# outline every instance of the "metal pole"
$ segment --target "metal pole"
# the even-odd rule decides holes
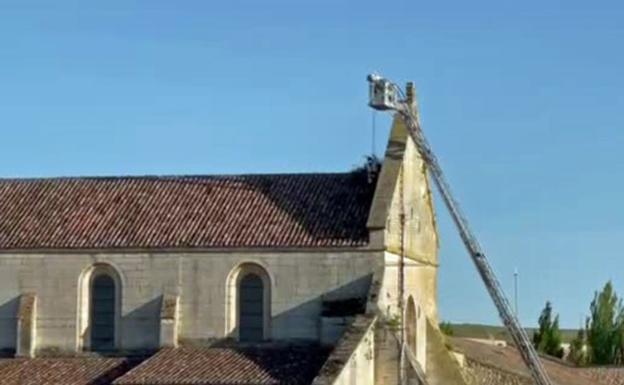
[[[371,156],[375,157],[376,153],[376,114],[377,114],[376,110],[372,110],[372,122],[371,143]]]

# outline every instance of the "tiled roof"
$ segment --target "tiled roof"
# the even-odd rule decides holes
[[[0,179],[0,249],[129,248],[173,248],[177,247],[200,248],[253,247],[349,247],[366,245],[368,240],[366,223],[374,191],[374,183],[369,183],[362,171],[349,173],[216,176],[133,177],[97,177],[34,179]]]
[[[601,384],[608,385],[624,385],[624,367],[620,366],[620,367],[611,366],[613,367],[590,367],[579,369],[587,376],[592,378]]]
[[[461,338],[452,338],[453,349],[464,354],[466,358],[470,377],[479,385],[499,385],[503,378],[509,384],[533,384],[530,374],[517,350],[512,346],[503,347]],[[551,380],[557,385],[607,385],[590,378],[584,371],[558,359],[542,358],[542,362]]]
[[[183,347],[179,348],[165,348],[114,382],[115,385],[219,385],[306,385],[311,383],[326,359],[328,352],[318,347],[246,348],[218,348]]]
[[[0,360],[0,384],[5,385],[108,385],[116,378],[128,371],[132,365],[127,359],[119,358],[46,358],[24,359],[8,359]]]

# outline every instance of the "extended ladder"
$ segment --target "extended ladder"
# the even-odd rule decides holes
[[[421,129],[419,120],[414,108],[408,102],[397,85],[377,75],[368,75],[370,86],[369,104],[373,109],[395,111],[403,121],[422,158],[425,163],[460,234],[461,238],[477,269],[497,309],[501,319],[508,330],[517,348],[530,371],[537,385],[552,385],[539,357],[526,332],[521,326],[517,316],[512,312],[510,304],[505,296],[501,286],[492,269],[477,239],[471,230],[468,221],[462,212],[458,203],[453,197],[450,186],[446,180],[436,157],[426,139]]]

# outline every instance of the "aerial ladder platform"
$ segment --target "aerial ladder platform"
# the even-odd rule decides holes
[[[369,106],[376,110],[393,112],[403,121],[423,160],[458,230],[463,243],[467,250],[503,322],[537,385],[552,385],[539,357],[526,332],[522,327],[507,298],[483,250],[471,229],[468,221],[454,197],[437,159],[423,133],[417,113],[398,85],[376,74],[368,75],[369,88]]]

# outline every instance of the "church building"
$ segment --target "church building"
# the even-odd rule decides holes
[[[256,175],[91,177],[24,179],[0,179],[0,353],[0,384],[57,384],[174,385],[178,384],[333,385],[464,384],[462,375],[439,330],[437,303],[438,236],[431,192],[425,166],[401,121],[394,121],[384,158],[348,172]]]

